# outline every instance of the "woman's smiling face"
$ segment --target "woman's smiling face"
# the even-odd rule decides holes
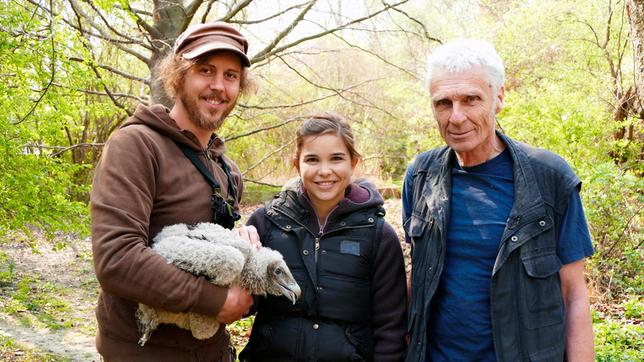
[[[335,134],[329,133],[320,135],[305,137],[296,166],[303,183],[304,187],[315,210],[324,213],[336,206],[344,197],[346,188],[350,184],[354,169],[357,163],[357,159],[352,159],[350,152],[341,137]]]

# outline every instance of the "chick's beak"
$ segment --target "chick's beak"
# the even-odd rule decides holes
[[[283,295],[289,299],[292,302],[293,306],[299,298],[301,294],[301,290],[299,286],[296,282],[291,282],[293,283],[284,284],[280,285],[282,292]]]

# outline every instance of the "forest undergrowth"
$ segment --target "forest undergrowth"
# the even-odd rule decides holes
[[[94,275],[91,260],[91,240],[59,233],[51,241],[35,231],[32,237],[19,233],[5,235],[0,241],[0,361],[100,361],[100,356],[95,352],[94,339],[96,328],[94,309],[99,287]],[[644,361],[644,303],[641,296],[626,294],[608,299],[606,295],[595,294],[590,280],[597,361]],[[252,323],[252,316],[229,326],[234,343],[240,350],[248,337]],[[394,227],[402,241],[401,212],[400,199],[386,200],[387,219]],[[247,205],[242,209],[246,218],[259,205]],[[403,242],[403,247],[409,271],[409,247]]]

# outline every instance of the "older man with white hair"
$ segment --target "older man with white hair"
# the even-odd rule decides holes
[[[564,160],[553,153],[518,142],[495,130],[496,116],[504,106],[504,65],[491,43],[474,40],[458,40],[438,47],[428,58],[428,85],[432,109],[441,135],[447,145],[420,154],[407,171],[403,189],[403,221],[407,239],[412,245],[411,307],[409,324],[411,340],[406,361],[528,361],[593,360],[593,339],[588,294],[584,276],[584,259],[594,253],[579,194],[581,182]]]

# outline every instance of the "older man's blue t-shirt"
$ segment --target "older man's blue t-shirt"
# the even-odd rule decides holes
[[[438,288],[430,304],[428,332],[428,356],[431,361],[453,360],[466,361],[496,361],[493,343],[490,313],[490,281],[501,238],[514,201],[513,162],[508,148],[500,155],[480,165],[472,167],[461,167],[456,163],[451,171],[452,189],[445,261]],[[563,216],[557,253],[563,264],[574,262],[592,254],[593,250],[589,233],[578,192],[572,192],[566,212]],[[403,191],[403,221],[410,217],[413,206],[413,170],[411,166],[406,176]]]

